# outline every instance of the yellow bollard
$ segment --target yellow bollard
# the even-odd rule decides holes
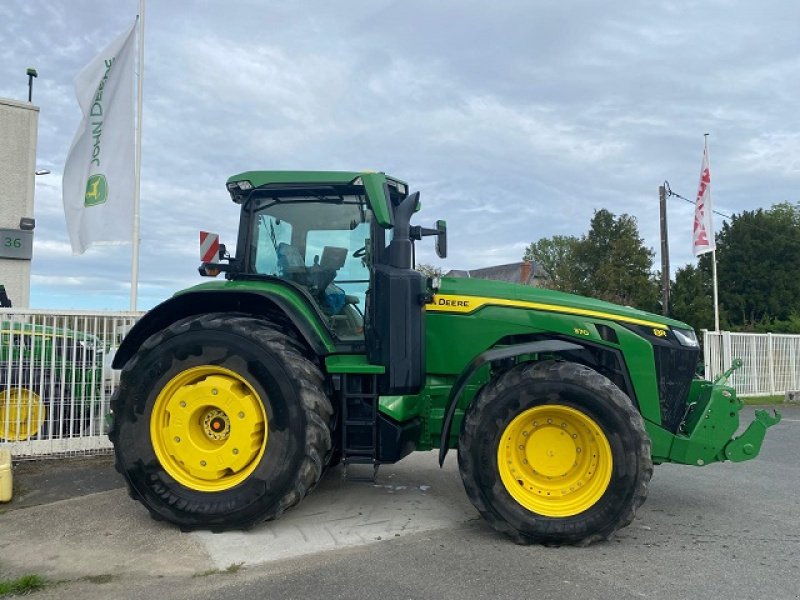
[[[0,448],[0,502],[10,502],[12,498],[12,463],[10,450],[4,448]]]

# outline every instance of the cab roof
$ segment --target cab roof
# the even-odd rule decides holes
[[[256,188],[265,185],[277,183],[349,183],[361,176],[376,174],[376,171],[301,171],[294,170],[290,171],[248,171],[229,177],[227,183],[237,182],[247,180]],[[405,181],[380,173],[389,180],[406,185]]]

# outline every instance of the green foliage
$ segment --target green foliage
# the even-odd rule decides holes
[[[543,281],[547,287],[563,291],[575,292],[576,282],[574,265],[575,257],[575,249],[579,241],[577,237],[556,235],[551,238],[542,238],[536,242],[530,244],[526,249],[523,260],[532,261],[545,270],[548,275]]]
[[[43,588],[46,584],[45,579],[38,575],[33,574],[29,574],[13,580],[0,580],[0,597],[26,594]]]
[[[697,329],[714,330],[713,288],[710,254],[701,256],[700,264],[696,267],[690,264],[676,270],[675,281],[671,283],[670,316],[682,321]]]
[[[732,217],[730,223],[725,223],[717,237],[717,248],[720,318],[722,328],[735,331],[800,333],[800,279],[797,275],[797,266],[800,262],[800,206],[782,202],[767,210],[745,211]],[[677,271],[675,281],[672,285],[672,316],[688,323],[697,328],[713,328],[712,269],[710,253],[701,256],[698,266],[688,265]]]
[[[718,271],[720,304],[726,308],[731,325],[741,329],[778,331],[782,323],[794,328],[800,316],[800,279],[797,275],[800,258],[800,206],[782,202],[767,210],[746,211],[732,217],[730,223],[725,223],[717,238]]]
[[[624,213],[618,217],[607,210],[602,209],[595,212],[590,224],[589,232],[580,238],[561,236],[540,239],[526,249],[525,258],[538,262],[550,274],[549,287],[648,310],[658,310],[659,287],[652,271],[654,252],[645,246],[639,235],[635,218]]]

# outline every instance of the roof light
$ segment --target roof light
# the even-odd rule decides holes
[[[253,189],[253,186],[250,181],[244,180],[238,182],[238,186],[240,190],[244,191],[248,191]]]

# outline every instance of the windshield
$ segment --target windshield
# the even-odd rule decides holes
[[[363,196],[338,194],[306,196],[286,196],[257,199],[252,220],[251,264],[256,273],[282,278],[305,288],[328,319],[330,327],[340,338],[363,337],[363,322],[362,311],[369,282],[369,270],[365,261],[370,229],[370,214]]]

